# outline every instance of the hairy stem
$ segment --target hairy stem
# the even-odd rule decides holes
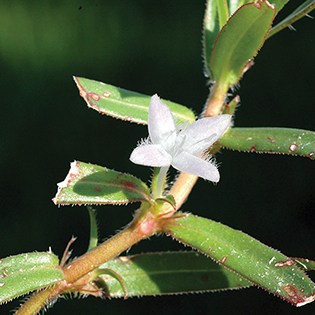
[[[159,231],[160,227],[160,218],[158,218],[150,212],[150,206],[155,207],[144,202],[138,211],[134,219],[129,226],[114,236],[85,254],[63,267],[63,271],[66,279],[56,286],[52,288],[45,289],[35,294],[27,301],[20,308],[14,315],[33,315],[38,313],[45,305],[49,305],[50,302],[58,297],[62,293],[71,291],[72,284],[80,279],[90,272],[97,268],[102,264],[115,257],[135,244]]]
[[[150,207],[154,208],[154,205],[143,203],[137,213],[133,221],[123,230],[111,238],[62,268],[66,279],[54,287],[44,289],[36,293],[26,302],[21,307],[14,315],[35,315],[46,305],[48,305],[62,293],[71,291],[71,288],[74,283],[103,264],[142,240],[160,231],[162,219],[156,216],[152,210],[150,212]],[[174,196],[176,204],[176,210],[180,208],[190,193],[198,178],[197,176],[181,172],[170,190],[170,194]],[[211,96],[207,102],[204,117],[219,115],[223,106],[226,90],[218,88],[218,86],[214,86]],[[163,186],[168,168],[161,168],[156,186],[155,195],[160,195],[160,190]],[[170,217],[175,211],[168,203],[165,203],[161,213],[167,212]],[[211,152],[213,156],[221,147],[215,146]]]
[[[44,307],[45,303],[46,300],[50,297],[51,293],[51,289],[47,289],[34,294],[23,304],[21,306],[15,313],[15,315],[25,315],[36,314]]]
[[[171,188],[169,193],[174,197],[176,205],[176,211],[180,208],[187,198],[197,181],[198,177],[194,175],[182,172],[181,172],[175,182]],[[212,90],[210,97],[207,101],[203,117],[210,117],[219,115],[222,109],[227,89],[226,87],[219,87],[215,85]],[[163,213],[168,212],[170,213],[175,212],[173,208],[166,202],[163,207]],[[212,155],[214,155],[222,148],[218,145],[214,145],[209,153]]]
[[[210,95],[206,103],[205,110],[203,114],[203,117],[211,117],[219,115],[221,111],[224,104],[226,94],[228,90],[228,85],[227,87],[224,83],[220,85],[216,83],[214,86],[212,86]]]
[[[64,267],[63,269],[67,283],[73,283],[98,267],[109,260],[115,257],[132,246],[150,235],[145,235],[142,230],[140,225],[132,224],[111,238],[75,260]]]
[[[175,200],[176,207],[176,211],[180,208],[187,198],[195,184],[197,182],[198,176],[182,172],[181,172],[170,190],[169,194],[173,195]],[[163,207],[163,212],[175,212],[171,205],[167,203],[165,203]]]

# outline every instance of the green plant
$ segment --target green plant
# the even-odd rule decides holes
[[[25,254],[2,259],[3,272],[0,284],[2,302],[33,290],[45,288],[33,296],[17,313],[24,314],[37,312],[44,304],[55,299],[59,294],[77,292],[99,296],[127,296],[176,292],[206,291],[237,288],[256,284],[298,306],[311,302],[314,298],[314,284],[303,272],[314,267],[314,263],[304,259],[291,259],[268,247],[243,233],[210,220],[177,211],[181,206],[197,180],[197,176],[181,173],[167,194],[161,194],[161,178],[163,186],[165,175],[162,170],[165,165],[157,165],[152,180],[151,191],[145,183],[129,175],[81,162],[74,162],[66,179],[61,183],[54,203],[61,204],[124,204],[141,200],[141,205],[130,225],[115,236],[98,246],[95,219],[91,209],[91,240],[88,253],[68,264],[68,248],[60,264],[56,256],[51,253]],[[232,115],[239,100],[237,96],[226,105],[227,93],[240,79],[244,72],[250,68],[254,57],[266,38],[314,8],[314,1],[308,1],[283,23],[270,29],[275,15],[287,1],[275,1],[275,8],[264,1],[244,5],[230,18],[236,7],[228,6],[231,12],[227,11],[223,1],[209,1],[205,21],[205,67],[213,83],[203,116],[210,117],[225,114]],[[309,131],[279,128],[232,128],[220,138],[207,154],[214,155],[221,147],[247,151],[283,153],[314,157],[314,132]],[[126,120],[146,124],[148,119],[149,97],[101,83],[81,78],[75,78],[81,94],[90,106],[101,112]],[[149,254],[132,257],[113,258],[135,243],[157,233],[166,233],[222,263],[218,265],[194,253]],[[178,123],[193,122],[195,115],[186,107],[165,101]],[[168,278],[176,272],[182,272],[170,288],[165,285],[165,277],[154,278],[156,271]],[[200,281],[200,272],[196,267],[204,270],[204,263],[209,273],[204,276],[212,281]],[[218,270],[213,287],[213,270]],[[20,277],[29,279],[21,284]],[[189,270],[188,279],[185,274],[184,270]],[[219,22],[213,24],[218,14]],[[238,6],[242,5],[245,1],[239,1]]]

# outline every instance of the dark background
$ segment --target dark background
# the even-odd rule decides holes
[[[157,93],[162,97],[186,105],[199,114],[209,93],[203,73],[201,35],[205,4],[203,0],[113,1],[107,0],[37,1],[0,1],[0,87],[1,91],[0,178],[1,213],[0,230],[0,257],[35,251],[47,251],[49,247],[60,257],[72,235],[79,237],[73,246],[75,257],[85,252],[88,244],[89,224],[88,213],[84,207],[56,207],[51,200],[57,191],[56,183],[64,179],[73,160],[88,162],[131,173],[146,181],[150,179],[150,169],[129,163],[129,155],[139,139],[148,135],[146,127],[115,120],[87,108],[72,79],[73,75],[94,79],[150,95]],[[200,180],[182,209],[210,218],[241,230],[292,257],[315,258],[315,218],[314,161],[307,158],[277,155],[264,155],[221,150],[216,159],[220,164],[221,180],[217,186]],[[290,127],[314,130],[315,80],[315,49],[314,20],[305,17],[294,25],[297,31],[285,30],[268,40],[255,61],[255,66],[242,78],[239,91],[242,103],[236,112],[235,126],[251,126]],[[260,289],[252,288],[245,290],[177,296],[132,298],[127,300],[102,300],[92,297],[82,300],[61,300],[50,310],[49,314],[176,314],[314,314],[314,303],[298,309]],[[136,205],[97,207],[101,239],[109,237],[131,220]],[[183,250],[183,246],[164,236],[144,241],[130,249],[130,254],[146,251]],[[21,302],[17,300],[1,307],[1,314],[7,314]],[[295,0],[281,13],[282,17],[304,1]]]

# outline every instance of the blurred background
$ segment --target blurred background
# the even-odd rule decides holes
[[[89,219],[85,207],[56,207],[51,200],[57,191],[56,184],[64,179],[69,169],[70,162],[77,160],[93,163],[133,174],[147,182],[152,174],[148,168],[132,164],[128,157],[139,139],[147,136],[147,127],[112,119],[87,108],[72,79],[73,75],[94,79],[148,95],[158,94],[162,97],[193,108],[196,114],[201,112],[209,92],[203,72],[201,35],[205,0],[133,0],[75,0],[63,1],[1,0],[0,5],[0,65],[1,117],[0,140],[0,194],[1,198],[0,257],[35,251],[47,251],[49,247],[60,257],[72,235],[79,237],[72,247],[74,257],[83,254],[88,247]],[[289,256],[315,259],[315,213],[314,162],[307,158],[277,155],[265,155],[222,150],[216,157],[220,165],[221,181],[216,185],[200,180],[182,209],[218,221],[245,232]],[[315,81],[315,20],[305,18],[294,24],[296,31],[286,29],[267,41],[255,60],[255,65],[244,77],[237,92],[241,97],[241,104],[236,113],[235,126],[242,127],[258,126],[302,128],[314,131]],[[315,303],[298,309],[258,288],[203,294],[135,298],[124,300],[101,300],[96,298],[61,300],[50,310],[48,314],[162,314],[314,314]],[[137,205],[96,207],[101,239],[106,239],[130,221]],[[188,250],[164,235],[146,240],[130,249],[128,254],[167,250]],[[294,0],[278,15],[278,21],[304,1]],[[7,314],[21,303],[18,299],[1,307],[1,314]],[[309,272],[310,276],[315,280],[315,273]]]

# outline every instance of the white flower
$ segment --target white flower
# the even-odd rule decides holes
[[[132,152],[130,159],[133,163],[153,167],[168,167],[171,165],[176,169],[180,171],[195,175],[213,182],[219,182],[220,176],[217,167],[211,162],[209,158],[202,154],[207,149],[216,141],[217,141],[228,127],[231,120],[231,115],[222,115],[203,118],[190,124],[176,126],[173,116],[168,106],[162,102],[156,94],[151,99],[149,110],[148,125],[149,135],[149,139],[143,142],[136,148]]]

